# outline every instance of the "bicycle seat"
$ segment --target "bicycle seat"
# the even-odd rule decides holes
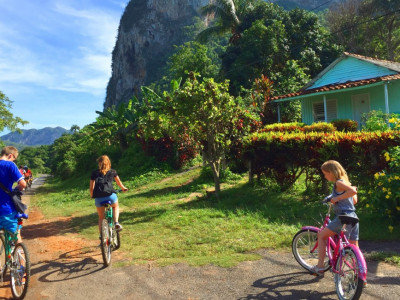
[[[353,217],[345,215],[340,215],[338,216],[342,224],[352,225],[352,226],[356,225],[359,221],[360,220],[356,217]]]
[[[113,203],[109,200],[105,200],[107,201],[102,201],[100,204],[103,206],[110,205]]]

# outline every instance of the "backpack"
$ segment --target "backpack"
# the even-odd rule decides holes
[[[95,180],[95,184],[93,192],[93,198],[98,198],[110,196],[111,194],[115,192],[115,191],[113,187],[113,179],[112,175],[109,170],[105,175],[101,174]]]

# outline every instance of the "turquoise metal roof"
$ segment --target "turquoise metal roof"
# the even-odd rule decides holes
[[[307,87],[307,90],[316,88],[332,84],[338,84],[347,82],[351,81],[355,81],[390,75],[399,74],[395,71],[382,66],[372,63],[368,61],[358,59],[354,57],[348,56],[340,60],[335,64],[320,77],[313,82],[312,85]]]

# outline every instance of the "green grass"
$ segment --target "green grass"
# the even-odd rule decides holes
[[[391,264],[396,265],[400,267],[400,257],[399,253],[387,252],[373,252],[367,256],[368,259],[376,261],[383,261]]]
[[[206,191],[213,186],[212,181],[203,174],[199,167],[179,173],[167,173],[155,170],[131,179],[123,180],[124,184],[130,188],[129,192],[118,194],[121,210],[120,221],[124,226],[121,249],[129,259],[124,264],[153,262],[159,265],[183,262],[192,265],[213,264],[226,267],[235,265],[242,261],[260,259],[255,250],[262,248],[278,249],[289,252],[293,235],[304,225],[318,225],[325,210],[319,202],[319,197],[308,196],[304,194],[304,188],[301,184],[284,193],[249,185],[245,176],[222,185],[221,201],[217,201],[213,195],[208,197]],[[89,199],[89,180],[77,178],[62,182],[52,179],[38,190],[34,202],[48,218],[60,216],[73,216],[72,221],[71,232],[77,232],[90,239],[98,239],[97,218],[93,199]],[[369,211],[358,211],[361,221],[361,239],[393,240],[400,235],[399,228],[395,228],[391,234],[388,230],[387,220],[371,216]],[[373,222],[374,226],[367,226]]]

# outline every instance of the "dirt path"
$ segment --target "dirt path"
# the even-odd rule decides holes
[[[32,263],[32,281],[26,299],[169,299],[193,300],[200,299],[337,299],[332,274],[328,273],[321,279],[311,276],[297,265],[291,253],[263,250],[257,252],[264,258],[253,262],[244,262],[233,268],[222,268],[210,265],[202,267],[191,267],[184,264],[177,264],[162,268],[146,266],[136,266],[103,268],[98,242],[84,240],[69,230],[69,218],[45,220],[39,211],[32,210],[23,228],[23,238],[29,249]],[[400,268],[383,263],[368,262],[368,287],[364,290],[362,299],[398,299],[400,292]],[[400,243],[391,243],[383,245],[382,243],[361,243],[361,247],[367,251],[381,249],[384,245],[389,250],[400,250]],[[0,289],[0,300],[10,297],[9,284],[5,283]],[[34,195],[34,189],[27,193],[26,200]],[[116,253],[120,256],[113,257],[114,261],[122,258],[122,253]],[[37,181],[33,187],[39,185],[42,181]]]

